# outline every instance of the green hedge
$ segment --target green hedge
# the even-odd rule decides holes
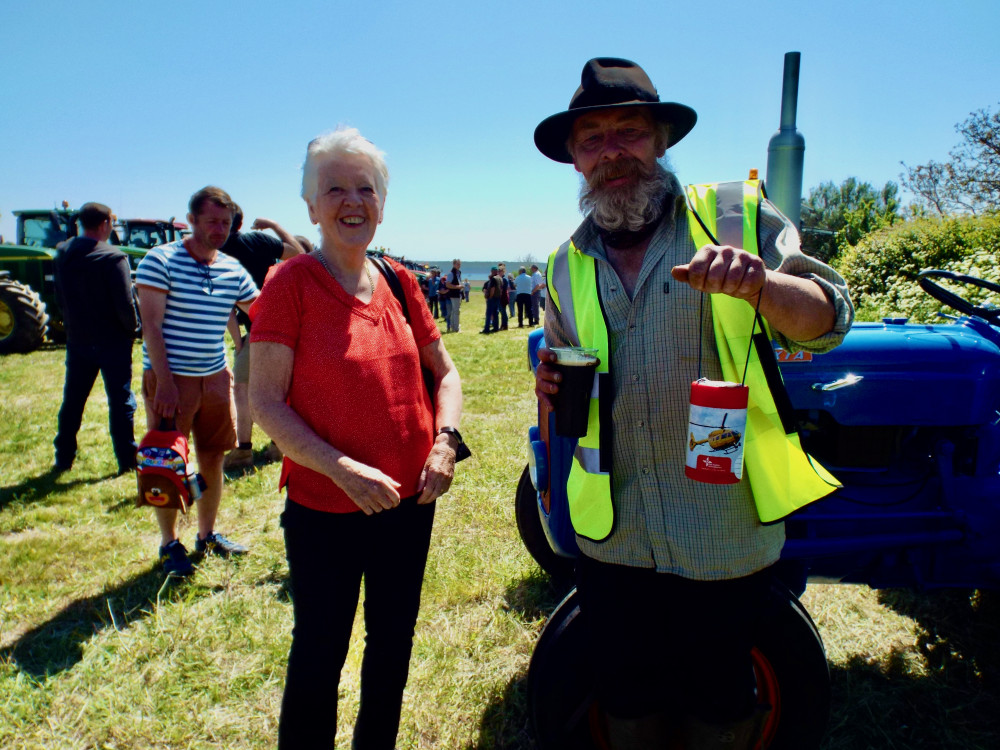
[[[925,293],[917,284],[918,272],[928,269],[940,269],[967,274],[1000,284],[1000,213],[987,216],[913,220],[874,232],[861,240],[856,246],[846,248],[836,262],[837,269],[847,280],[857,311],[857,320],[877,320],[885,316],[905,316],[916,322],[935,322],[939,310],[949,314],[956,313]],[[1000,296],[973,287],[956,285],[949,288],[977,305],[989,301],[1000,306]]]

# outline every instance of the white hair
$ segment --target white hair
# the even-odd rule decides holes
[[[303,167],[302,189],[301,196],[308,201],[315,199],[318,188],[318,174],[320,166],[326,162],[347,154],[361,154],[367,156],[373,165],[375,174],[375,190],[384,201],[389,179],[389,173],[385,158],[385,154],[370,141],[362,136],[357,128],[340,126],[335,130],[318,136],[309,143]]]

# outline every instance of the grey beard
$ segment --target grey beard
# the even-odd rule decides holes
[[[662,216],[665,198],[670,190],[671,182],[671,175],[663,166],[657,163],[652,174],[625,190],[599,187],[593,188],[585,179],[582,183],[580,193],[579,206],[584,215],[590,217],[598,226],[607,231],[638,231],[648,224],[658,220]]]

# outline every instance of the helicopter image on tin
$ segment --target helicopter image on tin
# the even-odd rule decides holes
[[[743,437],[740,431],[724,426],[729,413],[723,416],[722,423],[710,432],[707,438],[700,440],[696,440],[692,432],[690,435],[689,450],[693,450],[697,446],[707,442],[712,451],[727,453],[731,453],[737,450]],[[712,428],[714,425],[707,425],[695,424],[695,426]]]

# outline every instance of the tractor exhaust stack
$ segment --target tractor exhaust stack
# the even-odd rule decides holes
[[[766,188],[769,198],[796,227],[800,227],[803,171],[805,144],[804,137],[796,130],[796,121],[800,52],[785,53],[780,126],[778,131],[770,138],[768,149]]]

